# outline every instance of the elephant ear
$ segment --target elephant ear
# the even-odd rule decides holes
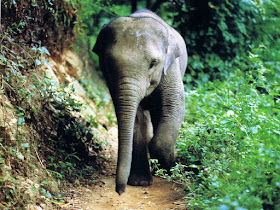
[[[181,55],[180,47],[179,46],[176,40],[176,36],[174,34],[172,30],[168,29],[168,39],[167,50],[166,61],[164,67],[164,73],[166,76],[167,72],[167,71],[170,66],[175,60],[177,58]]]
[[[103,44],[102,45],[103,40],[102,42],[103,38],[102,39],[103,35],[103,32],[104,26],[103,28],[98,35],[96,42],[92,50],[92,51],[98,55],[102,54],[101,53],[102,46]]]
[[[107,26],[109,24],[105,24],[100,32],[98,36],[95,44],[92,51],[98,55],[100,56],[106,47],[107,47],[108,43],[112,42],[112,41],[114,38],[114,34],[111,28]]]

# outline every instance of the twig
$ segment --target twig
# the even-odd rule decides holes
[[[1,78],[2,80],[1,79],[2,84],[1,89],[6,88],[3,86],[5,85],[9,88],[14,92],[15,92],[15,90],[11,85]],[[4,83],[5,83],[6,84],[4,84]]]
[[[35,62],[34,58],[22,47],[18,44],[14,42],[9,39],[5,39],[8,41],[12,44],[18,47],[23,51],[25,52],[23,53],[27,53],[25,54],[33,60],[33,62]],[[6,49],[10,51],[11,53],[15,54],[17,53],[13,52],[9,49],[3,45]]]
[[[4,46],[9,52],[14,54],[15,55],[17,54],[5,46],[3,44],[3,48]],[[1,1],[2,0],[0,0],[0,1]]]
[[[244,130],[247,136],[250,137],[248,133],[244,127],[238,120],[234,115],[233,117],[237,122],[241,128],[244,128]]]
[[[48,172],[46,168],[43,164],[41,160],[35,147],[34,148],[34,144],[33,147],[35,151],[37,157],[39,161],[42,166],[46,171],[49,176],[50,176],[52,175]]]
[[[0,143],[1,146],[6,152],[6,148],[1,144],[3,143]]]

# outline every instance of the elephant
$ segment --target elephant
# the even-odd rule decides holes
[[[188,57],[187,52],[186,45],[180,34],[156,14],[146,9],[134,12],[129,16],[115,18],[103,26],[98,36],[95,44],[92,50],[99,56],[99,63],[111,95],[115,109],[118,125],[118,154],[116,174],[116,191],[120,196],[125,190],[127,185],[146,186],[151,185],[153,181],[148,160],[151,158],[158,159],[159,164],[164,168],[168,170],[175,165],[175,143],[184,117],[185,109],[185,100],[184,85],[182,79],[186,70]]]

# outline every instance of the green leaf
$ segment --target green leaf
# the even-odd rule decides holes
[[[6,107],[9,109],[13,109],[13,107],[8,104],[5,104],[5,108]]]
[[[29,147],[29,143],[21,143],[21,147]]]
[[[47,67],[51,68],[52,67],[51,63],[47,60],[44,60],[44,62],[47,66]]]
[[[48,55],[50,55],[49,51],[45,48],[47,47],[42,46],[44,47],[41,48],[43,52],[44,53]]]
[[[273,132],[279,135],[280,135],[280,131],[278,130],[273,130]]]
[[[23,117],[19,117],[18,120],[18,125],[22,126],[23,125],[25,124],[25,118]]]
[[[35,60],[36,65],[39,65],[37,66],[41,65],[41,61],[38,59]]]

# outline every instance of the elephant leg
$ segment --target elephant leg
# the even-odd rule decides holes
[[[168,80],[163,82],[159,88],[159,92],[157,97],[161,98],[160,99],[157,105],[157,109],[151,110],[152,121],[154,126],[154,135],[152,139],[149,144],[149,151],[152,158],[158,159],[160,166],[168,170],[175,165],[176,158],[175,155],[175,146],[176,140],[178,136],[179,130],[184,118],[185,109],[185,105],[184,88],[182,81],[179,74],[172,74],[164,80]]]
[[[167,121],[163,122],[162,117],[162,104],[158,102],[157,107],[155,105],[151,111],[151,113],[152,121],[155,133],[155,134],[150,142],[148,147],[151,158],[156,159],[158,159],[159,163],[160,164],[162,168],[164,168],[168,170],[175,164],[175,158],[174,154],[175,146],[175,141],[173,140],[177,138],[176,133],[177,128],[174,128],[173,120],[170,119],[170,122]]]
[[[177,137],[178,131],[178,129],[174,128],[172,124],[165,122],[167,123],[159,123],[158,128],[154,137],[151,141],[149,145],[149,149],[151,157],[151,158],[156,159],[158,159],[158,161],[161,167],[167,169],[168,171],[172,168],[171,167],[175,166],[175,159],[176,161],[175,154],[175,142]],[[171,132],[170,130],[171,127],[173,127]]]
[[[153,135],[153,130],[149,111],[143,110],[140,106],[137,111],[137,115],[136,116],[134,129],[133,144],[132,161],[130,175],[128,181],[128,185],[139,186],[147,186],[152,184],[152,177],[149,164],[148,157],[148,143]]]
[[[152,159],[158,159],[158,161],[162,168],[169,170],[171,169],[171,167],[175,166],[176,157],[175,156],[175,146],[179,131],[183,119],[183,115],[182,113],[182,117],[174,113],[175,116],[171,116],[161,115],[159,121],[160,122],[155,123],[156,129],[155,127],[155,132],[153,137],[149,144],[149,151]],[[158,120],[158,116],[162,113],[160,112],[151,113],[153,117],[154,115]],[[170,107],[162,107],[162,109],[168,109],[168,113],[169,112],[171,111]],[[180,106],[176,106],[177,111],[181,109],[184,114],[183,109],[184,108],[180,108]]]

